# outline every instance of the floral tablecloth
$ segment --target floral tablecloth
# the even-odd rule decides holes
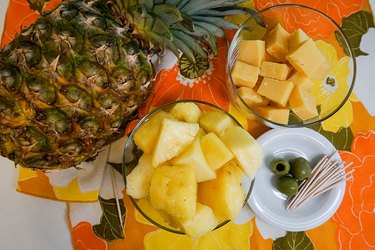
[[[82,163],[79,169],[72,169],[44,172],[28,170],[20,167],[16,189],[22,193],[59,201],[67,205],[67,223],[71,231],[72,245],[74,249],[272,249],[375,249],[375,116],[375,103],[373,99],[375,92],[374,74],[375,56],[375,42],[374,19],[369,0],[335,0],[331,1],[281,0],[255,0],[244,4],[256,10],[283,3],[299,3],[319,9],[333,18],[347,34],[353,45],[358,65],[356,85],[354,92],[342,109],[328,120],[311,128],[324,135],[335,145],[344,161],[353,162],[351,168],[355,169],[352,180],[348,181],[344,199],[339,209],[330,220],[315,229],[293,233],[274,228],[253,215],[251,211],[245,209],[238,220],[232,222],[194,242],[186,236],[173,234],[157,228],[144,219],[135,209],[126,193],[121,173],[121,158],[125,137],[104,149],[94,162]],[[252,135],[258,137],[270,128],[246,119],[229,102],[225,88],[225,69],[227,46],[226,41],[220,40],[218,44],[218,56],[210,58],[208,69],[204,75],[193,80],[185,78],[179,71],[177,59],[172,55],[167,54],[163,64],[158,66],[158,72],[155,90],[146,103],[139,111],[139,119],[152,108],[176,99],[199,99],[213,103],[231,112]],[[21,28],[34,22],[39,14],[29,9],[26,0],[9,0],[6,16],[1,16],[0,23],[5,22],[2,38],[2,46],[8,43]],[[321,46],[326,55],[336,58],[333,69],[338,72],[337,87],[323,86],[321,92],[334,96],[336,91],[340,91],[340,81],[347,81],[346,72],[349,70],[345,55],[338,55],[332,46],[327,46],[326,41],[333,35],[331,30],[321,33]],[[124,226],[120,225],[118,206],[114,197],[116,192]],[[59,1],[52,1],[47,4],[46,9],[51,8]],[[136,119],[128,125],[128,132],[137,123]],[[304,30],[314,32],[314,22]],[[246,17],[235,17],[240,21]]]

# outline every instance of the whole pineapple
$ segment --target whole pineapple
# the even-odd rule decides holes
[[[155,55],[162,55],[167,47],[177,55],[181,51],[193,62],[196,54],[207,58],[206,51],[202,47],[206,46],[216,53],[215,36],[224,36],[223,29],[237,27],[222,17],[228,15],[243,13],[243,9],[233,6],[243,0],[163,0],[119,0],[115,1],[101,0],[89,1],[69,0],[63,2],[52,11],[45,13],[31,26],[21,31],[14,40],[0,51],[0,154],[23,166],[38,169],[61,169],[75,166],[81,162],[96,156],[100,149],[123,134],[125,125],[152,89],[155,73],[150,58]]]

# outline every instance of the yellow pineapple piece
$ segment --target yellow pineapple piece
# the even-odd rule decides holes
[[[154,170],[151,163],[153,157],[149,154],[144,153],[139,159],[138,163],[132,171],[126,178],[126,193],[136,199],[140,199],[145,197],[149,195],[150,186],[151,180]]]
[[[274,79],[266,78],[264,78],[257,91],[257,93],[278,104],[282,106],[283,107],[285,107],[287,103],[294,86],[293,82],[289,81],[282,81]]]
[[[196,177],[198,183],[201,182],[214,179],[216,178],[216,174],[214,170],[208,165],[201,146],[200,142],[204,132],[201,128],[199,133],[195,138],[192,144],[185,150],[180,154],[171,160],[172,165],[185,165],[189,166],[194,170]]]
[[[299,29],[296,30],[290,34],[289,41],[289,48],[291,52],[293,50],[302,44],[304,42],[309,39],[310,39],[303,30]]]
[[[179,121],[173,119],[165,118],[162,122],[159,136],[156,143],[153,153],[152,166],[156,167],[165,162],[171,159],[179,154],[185,150],[193,141],[199,129],[199,123],[190,123]]]
[[[237,217],[242,208],[244,204],[245,195],[242,188],[241,183],[242,178],[239,178],[239,176],[243,176],[241,169],[236,166],[236,165],[229,162],[217,171],[217,178],[213,180],[204,182],[198,184],[198,202],[205,205],[209,206],[212,210],[216,217],[219,221],[228,220],[232,220]]]
[[[205,235],[210,232],[218,225],[218,221],[213,212],[211,208],[205,205],[198,203],[197,202],[196,213],[192,219],[180,222],[180,226],[185,233],[191,238],[195,240]]]
[[[216,134],[211,132],[207,134],[202,137],[200,143],[206,160],[211,169],[215,171],[220,168],[234,157],[233,153],[229,150],[229,149],[221,140]]]
[[[151,116],[149,120],[140,127],[135,133],[133,138],[136,145],[144,152],[148,154],[152,153],[158,137],[159,135],[161,124],[163,119],[167,117],[170,117],[169,113],[168,113],[164,111],[159,111],[152,116]]]
[[[271,78],[279,80],[286,80],[290,72],[290,69],[288,65],[286,64],[279,63],[273,62],[263,61],[261,67],[260,71],[260,75],[264,77]]]
[[[235,156],[236,161],[249,178],[253,178],[256,172],[260,166],[263,160],[263,149],[262,145],[257,142],[248,132],[239,126],[235,126],[227,129],[220,137],[222,140]]]
[[[213,132],[219,135],[229,128],[235,126],[235,124],[231,117],[221,112],[217,111],[209,111],[204,113],[203,113],[199,121],[200,126],[207,132]]]
[[[305,120],[313,118],[317,116],[318,112],[315,101],[312,95],[307,90],[302,87],[298,87],[293,90],[293,91],[290,97],[289,102],[291,108],[296,115],[303,120]]]
[[[187,220],[193,218],[196,212],[197,190],[197,183],[194,171],[190,166],[182,165],[183,166],[174,165],[172,166],[161,166],[155,169],[151,180],[150,191],[150,201],[152,206],[156,209],[161,210],[177,219]]]
[[[259,68],[264,58],[265,52],[265,42],[261,40],[242,40],[239,45],[238,57],[238,60],[243,62],[254,66]]]
[[[198,105],[192,102],[179,102],[173,106],[169,112],[172,116],[179,120],[192,123],[197,123],[202,113],[202,112],[198,106]]]
[[[232,69],[231,74],[233,81],[236,86],[241,86],[252,87],[256,84],[260,70],[259,68],[246,63],[244,63],[240,61],[236,61]]]
[[[261,106],[266,105],[269,103],[269,100],[266,98],[260,95],[252,88],[245,87],[241,87],[237,89],[237,90],[242,99],[250,106],[259,105]]]
[[[278,23],[265,37],[266,45],[266,51],[272,56],[281,62],[285,62],[286,60],[286,56],[289,52],[289,38],[290,34]]]

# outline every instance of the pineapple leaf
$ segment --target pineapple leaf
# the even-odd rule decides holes
[[[198,41],[189,35],[179,30],[172,30],[173,35],[181,40],[195,52],[199,54],[200,56],[204,58],[208,56],[202,47],[198,42],[196,42]]]
[[[167,3],[177,7],[178,5],[181,1],[182,0],[166,0],[165,3]]]
[[[231,22],[220,17],[211,17],[197,16],[193,16],[193,20],[203,22],[209,23],[221,28],[226,29],[237,29],[239,28],[238,25]]]
[[[174,37],[173,43],[175,44],[178,49],[182,51],[189,60],[193,63],[195,63],[195,58],[193,50],[183,42],[183,41],[176,37]]]
[[[222,11],[213,9],[204,9],[199,11],[198,10],[195,14],[195,15],[208,16],[224,16],[237,15],[246,14],[243,10],[239,9],[234,9]]]
[[[181,0],[177,6],[177,7],[180,11],[185,5],[191,1],[192,0]]]
[[[170,4],[160,4],[155,6],[153,10],[153,13],[159,17],[166,25],[170,26],[174,24],[175,23],[182,21],[183,19],[178,9],[174,6]]]
[[[213,34],[207,30],[202,27],[201,27],[198,25],[196,25],[195,28],[197,33],[202,34],[204,35],[200,35],[201,39],[203,39],[205,43],[209,46],[213,53],[216,58],[217,54],[217,47],[216,40]]]
[[[154,5],[154,1],[152,0],[138,0],[138,5],[143,6],[146,10],[151,11],[153,9]]]
[[[154,5],[160,4],[164,4],[166,2],[163,0],[155,0],[154,3]]]
[[[205,9],[208,9],[217,7],[228,6],[232,6],[239,3],[246,1],[247,0],[208,0],[203,2],[200,0],[192,0],[189,2],[179,10],[186,13],[190,15],[194,14],[197,10],[198,11]]]
[[[205,29],[207,30],[216,37],[224,37],[225,35],[224,31],[221,28],[209,23],[204,22],[200,22],[196,21],[195,24],[196,25],[200,26]]]
[[[34,10],[39,11],[37,12],[42,13],[43,8],[46,2],[50,1],[48,0],[27,0],[28,3],[31,9]]]
[[[187,15],[183,13],[181,13],[181,15],[183,19],[184,20],[179,23],[186,28],[188,30],[192,32],[196,31],[194,29],[194,22],[191,16]]]

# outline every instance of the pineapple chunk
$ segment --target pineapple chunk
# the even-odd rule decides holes
[[[172,159],[171,162],[174,165],[185,165],[189,166],[194,170],[198,183],[201,182],[214,179],[216,178],[216,174],[214,170],[210,168],[210,167],[207,163],[202,150],[200,142],[202,136],[203,136],[204,132],[201,128],[198,134],[191,145],[184,151],[179,155]]]
[[[199,107],[195,103],[191,102],[181,102],[176,104],[175,104],[171,109],[169,113],[174,117],[179,120],[192,123],[197,123],[202,113],[202,112]]]
[[[256,84],[260,70],[259,68],[246,63],[244,63],[240,61],[236,61],[233,67],[231,74],[235,85],[238,86],[244,86],[252,88]]]
[[[206,160],[211,169],[215,171],[220,168],[234,157],[233,153],[227,147],[216,134],[211,132],[203,136],[200,143]]]
[[[234,122],[231,117],[225,114],[218,111],[208,111],[202,115],[199,121],[200,126],[207,132],[213,132],[217,134],[218,135],[222,134],[225,130],[231,127],[235,126]]]
[[[134,135],[134,141],[135,143],[143,152],[148,154],[152,153],[158,137],[161,125],[163,119],[170,116],[167,112],[163,111],[159,111],[149,118],[150,119],[139,128]]]
[[[216,217],[219,221],[228,220],[232,220],[237,217],[243,206],[244,205],[245,195],[241,186],[241,180],[243,179],[238,177],[243,175],[241,169],[231,162],[229,162],[217,171],[217,178],[213,180],[204,182],[198,184],[198,202],[208,206],[212,209]]]
[[[245,130],[239,126],[228,128],[225,132],[221,137],[222,140],[226,145],[233,153],[237,162],[249,178],[253,178],[256,172],[260,166],[263,160],[263,149],[261,145]]]
[[[127,194],[136,199],[140,199],[145,197],[149,195],[150,186],[151,180],[154,170],[151,164],[152,156],[149,154],[144,153],[139,159],[138,164],[126,178],[126,190]]]
[[[152,206],[156,209],[161,210],[177,219],[186,220],[193,218],[196,212],[197,190],[197,184],[194,170],[189,166],[184,165],[180,166],[176,165],[177,166],[161,166],[155,169],[151,180],[150,191],[150,201]]]
[[[165,118],[162,123],[160,131],[160,134],[153,152],[152,166],[156,167],[165,162],[171,159],[179,154],[185,150],[193,141],[199,129],[199,124],[195,123],[188,123],[167,118]]]
[[[181,222],[181,227],[186,234],[191,238],[195,240],[204,235],[210,232],[218,225],[218,221],[213,212],[211,208],[205,205],[198,203],[197,202],[196,213],[192,219],[185,221]]]

